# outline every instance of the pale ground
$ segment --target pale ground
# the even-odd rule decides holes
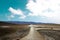
[[[37,32],[33,26],[32,25],[29,33],[29,34],[20,40],[45,40],[43,36],[39,33]]]

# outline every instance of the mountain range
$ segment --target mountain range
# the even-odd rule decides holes
[[[16,24],[55,24],[53,23],[48,23],[36,22],[31,22],[19,21],[0,21],[0,23],[5,23]]]

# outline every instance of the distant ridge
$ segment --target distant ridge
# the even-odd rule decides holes
[[[52,23],[48,23],[36,22],[31,22],[19,21],[0,21],[0,23],[5,23],[16,24],[54,24]]]
[[[28,22],[16,21],[8,21],[8,23],[17,24],[40,24],[42,23],[32,22]]]

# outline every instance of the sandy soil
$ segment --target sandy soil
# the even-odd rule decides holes
[[[32,25],[29,33],[29,34],[20,40],[44,40],[44,38],[41,34],[37,32],[33,26]]]

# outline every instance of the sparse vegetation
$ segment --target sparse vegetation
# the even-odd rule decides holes
[[[28,35],[30,29],[27,24],[14,24],[4,23],[0,23],[0,40],[10,40],[19,38],[20,39],[25,36]],[[9,26],[7,27],[1,27],[3,26]]]

